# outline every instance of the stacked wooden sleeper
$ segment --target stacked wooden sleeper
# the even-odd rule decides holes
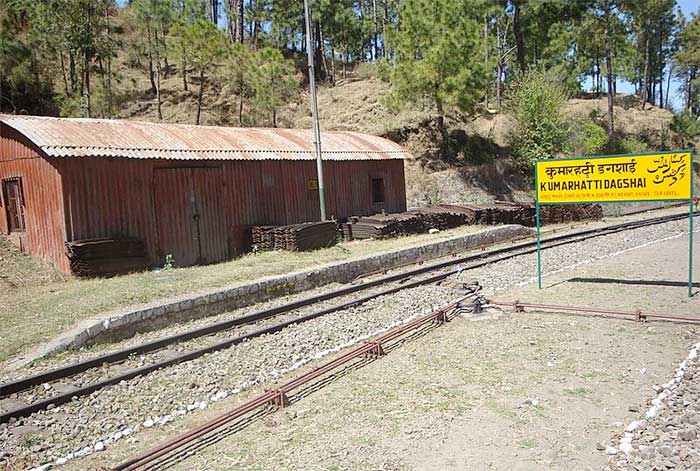
[[[254,245],[257,250],[276,250],[299,251],[312,250],[331,246],[335,244],[337,240],[337,227],[335,222],[314,222],[310,223],[306,223],[283,226],[254,226],[252,230],[252,240]]]
[[[104,238],[100,239],[79,240],[66,243],[66,249],[70,264],[71,270],[75,275],[85,277],[108,276],[142,270],[148,267],[148,259],[145,245],[142,240],[131,238]]]

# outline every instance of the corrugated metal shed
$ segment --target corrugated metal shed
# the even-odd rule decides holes
[[[0,115],[0,121],[21,133],[50,157],[116,157],[141,159],[197,160],[315,160],[313,137],[311,130],[268,128],[237,128],[151,123],[123,120],[89,119],[71,119],[44,117]],[[404,149],[392,141],[374,136],[351,132],[322,132],[322,153],[324,160],[376,160],[401,159],[409,156]]]
[[[63,271],[71,270],[64,242],[101,238],[142,240],[150,263],[159,266],[167,255],[173,255],[178,266],[226,260],[249,249],[251,225],[282,225],[318,220],[320,203],[311,131],[281,129],[243,129],[87,119],[48,118],[0,115],[0,189],[10,182],[19,181],[22,197],[25,230],[10,228],[7,203],[0,190],[0,230],[28,252],[52,260]],[[405,150],[389,140],[356,133],[323,133],[325,198],[328,215],[340,219],[383,212],[400,212],[406,210],[404,163]],[[384,190],[375,195],[375,182]]]

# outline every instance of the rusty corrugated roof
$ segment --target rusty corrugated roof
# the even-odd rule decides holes
[[[0,115],[0,122],[18,131],[51,157],[120,157],[144,159],[269,160],[310,160],[315,158],[312,130],[271,128],[237,128],[154,123],[123,120],[42,117],[11,115]],[[399,159],[410,156],[408,152],[397,144],[384,138],[353,132],[322,132],[322,146],[323,158],[329,160],[352,160]]]

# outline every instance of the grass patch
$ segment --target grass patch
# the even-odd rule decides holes
[[[488,399],[485,404],[486,408],[493,413],[501,417],[513,420],[516,420],[518,417],[517,413],[509,406],[505,404],[500,403],[493,399]]]
[[[46,263],[20,253],[4,238],[0,235],[0,322],[3,327],[3,334],[0,338],[0,361],[49,339],[79,321],[109,311],[149,302],[159,299],[219,287],[241,285],[256,279],[307,269],[329,263],[365,257],[374,254],[442,240],[478,231],[483,228],[476,226],[466,226],[434,234],[423,234],[388,240],[371,240],[342,243],[330,248],[307,252],[266,252],[246,255],[235,260],[212,265],[144,272],[105,279],[78,279],[62,275]]]
[[[521,447],[519,448],[531,449],[535,448],[537,445],[537,441],[533,438],[526,438],[524,439],[518,440],[515,442],[516,446]]]
[[[573,397],[586,398],[590,396],[594,392],[591,389],[583,387],[579,387],[575,388],[565,388],[562,393],[567,396]]]

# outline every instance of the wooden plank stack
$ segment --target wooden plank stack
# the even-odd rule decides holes
[[[431,206],[396,214],[381,214],[363,217],[354,217],[339,226],[346,240],[371,238],[380,239],[427,232],[431,229],[445,230],[463,225],[474,225],[519,224],[527,226],[535,226],[535,204],[498,202],[490,205],[450,204]],[[598,219],[602,217],[602,208],[598,205],[585,204],[587,205],[541,206],[541,216],[542,224],[548,224],[590,219]]]
[[[540,209],[541,224],[546,224],[563,223],[584,220],[592,220],[601,219],[603,216],[602,206],[597,204],[574,204],[576,205],[542,206]]]
[[[75,275],[83,277],[109,276],[142,270],[148,267],[148,259],[144,242],[138,239],[128,238],[121,239],[105,238],[74,241],[66,243],[66,249],[70,264],[71,270]]]
[[[381,214],[364,217],[354,217],[348,222],[340,225],[345,239],[387,238],[427,232],[431,229],[445,230],[462,225],[476,223],[479,213],[474,207],[466,205],[437,205],[395,214]]]
[[[251,237],[253,246],[260,250],[274,250],[274,237],[273,232],[276,226],[271,226],[252,226],[252,232]]]
[[[337,240],[337,227],[335,222],[313,222],[311,223],[306,223],[283,226],[254,226],[252,230],[252,241],[257,250],[271,250],[304,251],[333,246]]]

